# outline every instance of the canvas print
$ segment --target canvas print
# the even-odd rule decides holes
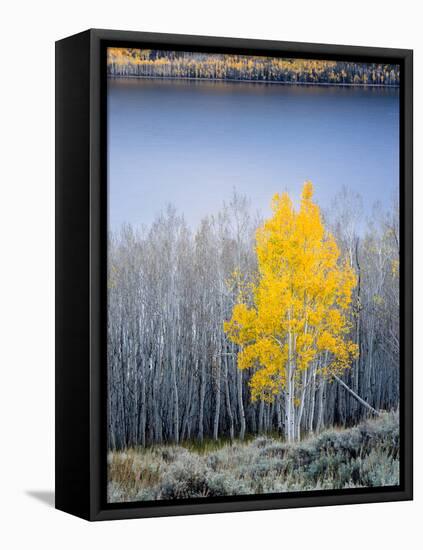
[[[107,417],[107,499],[109,503],[194,500],[399,486],[400,339],[399,334],[399,153],[400,71],[398,65],[111,47],[107,52],[108,302]]]

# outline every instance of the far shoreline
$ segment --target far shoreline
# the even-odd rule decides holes
[[[388,88],[399,89],[401,85],[391,84],[384,84],[342,83],[318,82],[303,82],[281,81],[258,80],[246,79],[213,78],[197,77],[162,76],[127,75],[117,75],[107,74],[107,79],[114,80],[126,79],[133,80],[146,80],[193,81],[216,82],[246,83],[280,85],[303,86],[343,87],[354,88],[354,87],[365,88]]]

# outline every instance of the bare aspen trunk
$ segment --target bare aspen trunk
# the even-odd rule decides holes
[[[220,413],[221,397],[221,357],[215,360],[216,366],[216,395],[215,410],[214,423],[213,436],[214,440],[218,440],[219,418]]]
[[[308,433],[313,434],[315,407],[316,383],[316,367],[314,364],[311,376],[312,376],[311,380],[310,391],[310,403],[309,407],[310,407],[309,413],[308,424]]]
[[[357,276],[357,301],[356,324],[356,344],[357,344],[359,353],[355,361],[355,366],[353,376],[353,389],[357,394],[359,390],[359,379],[361,359],[361,289],[361,268],[359,260],[359,238],[357,237],[355,245],[355,256]],[[352,413],[357,415],[357,407],[352,407]]]
[[[162,350],[160,345],[159,356],[153,383],[153,395],[154,421],[154,434],[156,442],[161,443],[163,439],[163,435],[162,422],[160,410],[159,390],[160,386],[160,379],[162,364]]]
[[[285,437],[286,441],[290,441],[291,411],[291,336],[289,333],[288,340],[288,361],[286,369],[286,378],[285,401]]]
[[[300,442],[301,436],[301,425],[304,408],[306,392],[307,384],[307,372],[305,369],[302,374],[302,380],[301,395],[299,409],[297,415],[296,421],[295,436],[296,440]]]
[[[260,401],[259,412],[259,420],[258,425],[259,423],[258,432],[261,433],[264,431],[264,401],[262,400]]]
[[[145,362],[143,358],[142,360],[141,384],[140,408],[140,436],[141,444],[144,448],[146,445],[146,386],[145,379],[146,375]]]
[[[179,442],[179,398],[177,382],[176,373],[176,360],[175,353],[173,353],[172,360],[172,381],[173,389],[174,411],[174,440],[177,445]]]
[[[320,381],[318,393],[319,408],[316,428],[316,432],[319,433],[322,429],[324,425],[324,399],[325,385],[325,381],[326,380],[322,379]]]
[[[282,423],[281,404],[280,397],[278,394],[275,399],[276,414],[277,420],[277,427],[279,434],[283,434],[282,433],[283,428]]]
[[[200,392],[199,415],[199,423],[198,436],[200,441],[202,442],[204,438],[204,412],[205,390],[206,390],[205,383],[205,363],[204,358],[201,362],[201,371]]]
[[[293,442],[295,435],[295,416],[294,393],[295,389],[292,374],[292,369],[289,367],[288,378],[287,390],[285,393],[285,437],[288,442]]]
[[[295,385],[294,368],[292,365],[291,380],[291,397],[290,402],[291,410],[291,414],[290,437],[290,441],[294,441],[295,439],[296,412],[295,403],[295,395],[296,390]]]
[[[287,389],[285,393],[285,436],[287,441],[290,442],[294,440],[295,436],[295,402],[294,404],[295,394],[294,367],[293,362],[293,344],[292,340],[293,336],[289,331],[288,338],[288,353],[287,376]]]
[[[284,424],[285,439],[286,441],[290,441],[290,429],[291,413],[290,392],[289,373],[288,375],[287,388],[284,395],[285,399],[285,426]]]
[[[265,428],[266,432],[269,432],[270,430],[271,420],[273,416],[273,404],[265,404]]]
[[[243,373],[241,369],[237,369],[237,382],[238,386],[237,390],[238,398],[238,404],[240,419],[240,432],[239,436],[242,441],[245,436],[246,424],[244,407],[243,402]]]
[[[225,398],[226,404],[227,414],[229,421],[229,425],[230,437],[232,441],[234,438],[234,421],[232,412],[231,403],[229,384],[228,375],[229,377],[228,370],[228,361],[226,352],[224,356],[225,374]]]
[[[189,377],[188,389],[186,409],[186,413],[183,422],[181,433],[181,440],[185,440],[187,433],[189,438],[190,431],[189,428],[191,420],[192,410],[191,412],[192,406],[193,380],[193,376],[192,373]]]

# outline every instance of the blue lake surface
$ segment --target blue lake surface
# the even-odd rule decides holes
[[[311,180],[315,187],[316,199],[323,208],[328,208],[334,196],[344,185],[362,194],[367,216],[376,200],[388,208],[399,185],[399,90],[394,88],[311,86],[234,82],[144,79],[108,79],[108,151],[109,227],[115,231],[124,223],[149,226],[158,213],[171,202],[194,229],[205,215],[217,212],[225,201],[229,201],[234,188],[251,199],[252,206],[266,216],[270,213],[270,203],[273,193],[287,191],[297,201],[304,180]]]

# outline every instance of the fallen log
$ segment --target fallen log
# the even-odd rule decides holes
[[[381,413],[375,409],[350,388],[349,387],[346,383],[337,376],[333,375],[334,379],[344,388],[361,404],[369,410],[376,416],[380,416]]]

